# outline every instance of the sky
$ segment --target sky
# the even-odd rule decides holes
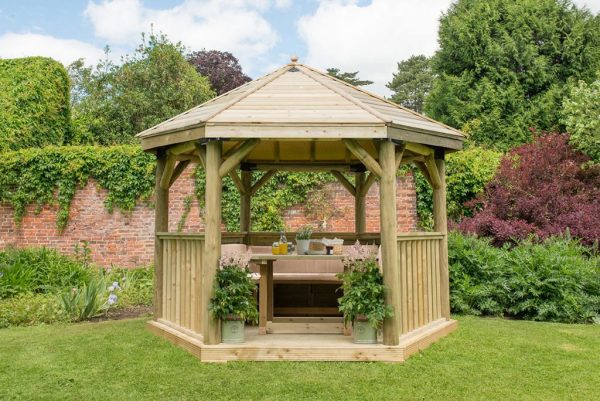
[[[141,39],[141,32],[164,32],[172,41],[181,41],[189,50],[214,49],[232,52],[239,60],[245,72],[254,79],[289,62],[290,55],[297,55],[301,62],[323,70],[329,67],[337,67],[344,71],[360,71],[360,77],[374,81],[367,89],[382,95],[390,94],[385,86],[390,80],[398,62],[415,54],[432,55],[437,48],[438,19],[453,0],[133,0],[19,0],[0,0],[0,58],[9,58],[39,55],[52,57],[66,64],[83,57],[89,65],[103,58],[105,45],[111,47],[110,58],[118,62],[121,56],[132,52]],[[594,13],[600,12],[600,0],[573,0],[576,5],[588,7]]]

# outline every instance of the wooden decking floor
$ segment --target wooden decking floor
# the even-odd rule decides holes
[[[424,348],[457,328],[457,321],[441,319],[412,332],[402,336],[398,346],[387,346],[380,343],[376,344],[356,344],[352,342],[352,337],[339,334],[276,334],[258,335],[258,327],[246,327],[246,341],[242,344],[229,344],[207,345],[196,339],[174,328],[152,320],[148,326],[150,330],[187,350],[206,362],[249,361],[371,361],[402,362],[412,354]]]

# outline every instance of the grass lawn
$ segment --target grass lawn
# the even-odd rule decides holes
[[[402,364],[371,363],[245,362],[221,364],[202,364],[186,352],[150,334],[144,327],[144,319],[6,329],[0,330],[0,399],[113,400],[354,400],[460,400],[464,399],[487,400],[600,400],[600,326],[555,324],[462,317],[458,331]]]

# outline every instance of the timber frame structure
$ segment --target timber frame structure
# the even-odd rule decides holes
[[[154,319],[148,324],[151,330],[195,354],[203,361],[246,360],[371,360],[400,361],[454,329],[457,322],[450,320],[446,208],[445,153],[462,149],[464,136],[461,132],[299,63],[293,57],[291,63],[138,134],[143,149],[156,154],[155,264]],[[220,324],[209,315],[209,305],[222,244],[269,245],[273,235],[251,232],[250,200],[253,194],[278,171],[330,171],[355,198],[356,230],[345,235],[348,244],[363,238],[376,239],[381,245],[381,262],[386,290],[385,301],[394,308],[394,316],[384,321],[382,343],[371,345],[352,344],[350,338],[335,336],[312,337],[300,334],[282,338],[275,335],[253,336],[243,345],[220,344]],[[420,168],[433,190],[434,232],[397,233],[396,174],[401,165],[411,163]],[[168,233],[169,188],[190,163],[200,164],[206,171],[205,206],[205,231],[201,233]],[[221,233],[221,213],[222,179],[230,177],[241,194],[240,233]],[[365,233],[365,195],[375,181],[379,181],[381,233]]]

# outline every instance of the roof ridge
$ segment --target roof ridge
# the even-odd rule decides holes
[[[135,135],[135,137],[140,137],[161,126],[175,119],[190,113],[196,110],[235,92],[239,92],[243,90],[243,88],[258,81],[266,79],[289,66],[288,64],[263,76],[245,83],[233,89],[206,101],[200,104],[182,112],[160,123],[148,128],[145,130]],[[232,103],[228,104],[225,108],[221,109],[216,113],[208,117],[210,118],[214,117],[218,113],[230,107],[245,96],[238,96],[232,100]],[[257,89],[262,87],[275,78],[270,79],[262,85],[258,85]],[[254,92],[255,90],[248,93],[249,94]],[[208,121],[207,117],[204,121]]]
[[[298,70],[304,74],[325,87],[343,97],[347,100],[353,103],[361,108],[370,114],[381,120],[385,123],[392,122],[382,114],[365,104],[361,101],[346,93],[345,93],[334,86],[322,81],[321,79],[314,76],[301,69]],[[343,82],[334,77],[330,76],[303,64],[297,64],[295,65],[303,67],[312,72],[322,76],[327,75],[325,78],[329,78]],[[352,87],[354,86],[348,85]]]
[[[213,113],[204,118],[204,122],[207,123],[211,119],[217,115],[228,109],[248,96],[253,93],[262,88],[291,69],[292,65],[288,64],[258,79],[250,82],[255,82],[261,79],[265,81],[250,90],[244,92],[239,96],[234,99],[228,104],[224,107]]]
[[[298,64],[314,72],[338,82],[344,84],[344,85],[357,90],[365,94],[409,113],[415,115],[428,121],[437,124],[453,131],[459,134],[464,137],[468,136],[461,131],[455,128],[435,120],[423,114],[422,114],[398,104],[364,89],[350,84],[344,81],[305,64]],[[355,99],[363,105],[367,107],[360,99]],[[389,121],[383,120],[387,122]]]

